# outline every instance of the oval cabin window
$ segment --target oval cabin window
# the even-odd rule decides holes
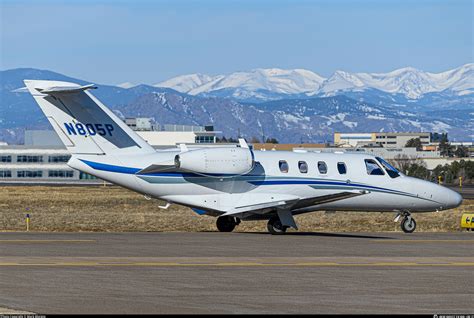
[[[308,166],[306,162],[304,161],[299,161],[298,163],[299,171],[302,173],[307,173],[308,171]]]
[[[327,170],[328,171],[326,163],[322,161],[319,161],[318,164],[318,170],[320,174],[327,174]]]
[[[287,161],[283,160],[280,160],[279,163],[279,168],[282,173],[288,173],[289,169],[289,165],[288,165]]]

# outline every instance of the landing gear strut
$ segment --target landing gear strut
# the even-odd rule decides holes
[[[267,224],[267,228],[269,232],[270,233],[274,235],[283,234],[285,233],[288,227],[289,226],[283,226],[281,222],[279,217],[276,215],[270,218]]]
[[[235,217],[227,216],[222,216],[218,218],[216,222],[217,229],[221,232],[232,232],[236,226],[236,225],[240,224],[240,219],[236,219]]]
[[[406,212],[405,212],[401,214],[403,217],[402,221],[401,222],[401,229],[406,233],[412,233],[414,232],[416,228],[416,224],[415,220],[411,217],[410,213]]]

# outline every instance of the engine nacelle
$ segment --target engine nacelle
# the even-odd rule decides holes
[[[237,147],[223,147],[221,148],[206,148],[188,151],[175,156],[175,167],[200,174],[207,175],[212,175],[216,174],[221,175],[241,175],[247,173],[253,169],[254,163],[253,153],[250,149]]]

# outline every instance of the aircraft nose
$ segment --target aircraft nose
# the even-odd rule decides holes
[[[443,196],[444,194],[444,200],[443,200],[445,204],[447,209],[455,208],[461,205],[463,199],[461,195],[457,192],[450,189],[445,188],[444,191]]]
[[[455,208],[461,205],[463,199],[461,195],[457,192],[450,189],[444,186],[427,181],[413,178],[408,179],[412,187],[414,193],[421,198],[431,201],[428,205],[430,209],[442,210],[451,209]]]

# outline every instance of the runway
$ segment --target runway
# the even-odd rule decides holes
[[[398,233],[290,233],[284,236],[273,236],[262,233],[0,233],[0,314],[3,308],[43,314],[88,313],[337,313],[422,313],[433,314],[474,312],[472,285],[474,281],[474,233],[416,233],[409,235]]]

